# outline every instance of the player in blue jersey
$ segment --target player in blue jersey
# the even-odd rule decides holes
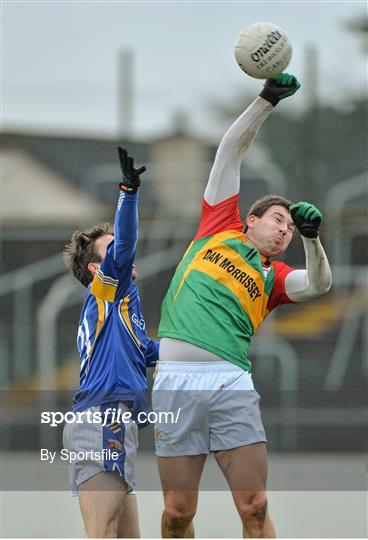
[[[138,232],[138,190],[140,183],[140,176],[146,168],[135,169],[133,158],[129,157],[126,151],[118,147],[122,175],[119,197],[113,231],[109,224],[98,225],[85,232],[76,231],[64,252],[65,262],[76,278],[87,288],[79,325],[77,342],[80,355],[80,386],[74,397],[73,411],[82,413],[83,423],[66,424],[64,431],[64,447],[71,452],[77,452],[79,457],[70,464],[70,478],[73,491],[78,494],[87,537],[139,537],[138,515],[135,497],[130,495],[134,490],[134,470],[138,439],[138,429],[144,425],[144,413],[148,410],[147,397],[146,367],[154,366],[158,356],[159,344],[146,335],[145,324],[141,310],[138,289],[135,283],[136,272],[134,262]]]

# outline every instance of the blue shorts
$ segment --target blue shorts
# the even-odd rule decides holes
[[[123,402],[114,402],[88,408],[84,411],[82,415],[90,414],[89,421],[84,418],[82,423],[78,422],[68,423],[64,426],[63,439],[64,449],[68,451],[70,456],[69,473],[72,495],[78,495],[78,486],[93,476],[104,471],[118,471],[122,479],[122,489],[133,492],[135,484],[135,464],[138,445],[138,426],[133,420],[116,422],[111,414],[111,410],[118,410],[122,413],[130,411]],[[103,419],[102,423],[93,421],[93,413],[100,413]]]

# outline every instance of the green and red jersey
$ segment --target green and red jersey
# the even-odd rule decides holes
[[[270,261],[259,254],[257,250],[246,243],[246,235],[242,232],[243,226],[238,207],[239,195],[236,195],[211,207],[204,199],[201,223],[195,237],[189,246],[177,268],[161,308],[161,319],[159,329],[159,336],[173,338],[185,341],[207,350],[233,363],[247,371],[251,372],[251,361],[246,357],[252,336],[271,310],[279,305],[291,302],[285,291],[285,278],[292,269],[281,261]]]

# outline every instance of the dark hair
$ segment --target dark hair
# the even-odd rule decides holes
[[[254,215],[258,217],[262,217],[269,208],[273,206],[281,206],[289,211],[289,207],[292,203],[287,199],[281,196],[270,194],[272,195],[267,195],[255,201],[248,212],[246,220],[249,216]],[[248,228],[245,219],[243,231],[246,232]]]
[[[63,256],[66,267],[70,270],[75,278],[86,287],[92,281],[93,277],[91,273],[88,269],[88,264],[91,262],[101,262],[101,257],[95,252],[95,243],[97,239],[103,236],[113,234],[113,226],[108,223],[102,223],[95,226],[88,230],[83,232],[77,231],[74,232],[69,243],[64,247]]]

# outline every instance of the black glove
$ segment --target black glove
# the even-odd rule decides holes
[[[118,150],[120,165],[122,172],[122,180],[119,184],[119,188],[129,193],[136,193],[140,185],[140,180],[139,175],[146,171],[145,165],[138,169],[134,169],[134,159],[128,156],[127,150],[122,148],[123,147],[118,147]]]
[[[287,73],[281,73],[273,78],[266,81],[264,87],[259,96],[271,103],[274,107],[278,104],[280,100],[292,95],[299,89],[301,85],[295,76],[291,75]]]
[[[305,202],[299,202],[289,206],[289,210],[292,218],[297,228],[302,236],[309,238],[315,238],[318,236],[318,232],[319,226],[322,220],[322,213],[312,204]]]

